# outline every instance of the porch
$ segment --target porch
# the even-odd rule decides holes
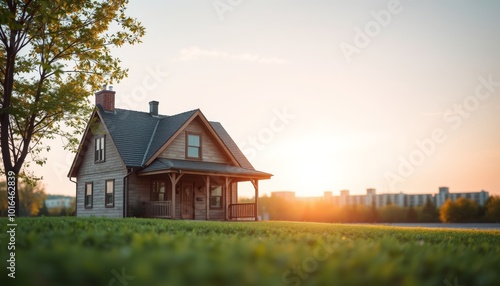
[[[150,218],[172,218],[172,201],[149,201],[147,202],[143,202],[144,212],[145,217]]]
[[[162,218],[171,219],[173,210],[172,205],[172,201],[150,201],[146,202],[143,202],[144,210],[145,217],[150,218]],[[255,211],[257,207],[257,203],[237,203],[233,204],[229,204],[229,214],[228,216],[230,220],[234,219],[247,218],[255,218],[256,216]]]
[[[156,162],[140,172],[136,178],[138,180],[137,184],[138,194],[134,194],[140,207],[141,216],[151,218],[206,220],[227,220],[250,219],[258,220],[258,205],[257,200],[251,203],[238,203],[238,183],[245,182],[250,182],[254,190],[254,197],[258,199],[259,191],[258,180],[270,178],[270,174],[224,164],[159,158]]]

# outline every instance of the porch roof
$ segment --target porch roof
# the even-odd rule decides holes
[[[271,174],[255,170],[247,169],[241,167],[218,163],[198,161],[175,159],[157,158],[153,163],[139,172],[139,175],[145,175],[171,172],[176,171],[185,171],[188,173],[214,173],[224,175],[239,176],[263,179],[269,179],[273,175]]]

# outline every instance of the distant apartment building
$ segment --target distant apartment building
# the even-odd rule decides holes
[[[435,195],[435,200],[436,206],[441,207],[447,199],[451,199],[454,201],[461,197],[475,201],[478,205],[483,206],[484,206],[489,197],[489,193],[483,190],[479,192],[454,193],[449,193],[449,188],[447,187],[440,187],[439,189],[439,193]]]
[[[403,207],[415,206],[423,206],[427,201],[427,197],[434,203],[434,199],[432,194],[414,194],[394,193],[386,194],[388,193],[380,194],[376,194],[376,189],[367,189],[366,195],[350,195],[348,190],[341,191],[340,196],[339,205],[343,206],[350,205],[359,205],[381,207],[391,204],[396,205]]]
[[[483,190],[479,192],[453,193],[450,193],[448,187],[439,187],[439,194],[418,194],[390,193],[376,194],[376,189],[371,188],[367,190],[366,195],[350,195],[349,190],[341,190],[339,196],[333,196],[331,191],[324,192],[323,200],[334,205],[345,206],[359,205],[381,207],[391,204],[403,207],[415,207],[424,206],[428,200],[435,204],[439,209],[448,198],[454,201],[461,197],[473,200],[480,206],[484,206],[489,196],[489,193]],[[272,197],[280,197],[290,199],[295,199],[295,192],[280,192],[272,192]],[[321,199],[321,197],[306,197],[302,198],[297,198],[297,199],[309,201]]]

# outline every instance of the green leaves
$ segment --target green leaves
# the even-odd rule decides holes
[[[477,220],[478,216],[478,205],[474,201],[461,197],[454,201],[448,199],[440,209],[440,217],[442,221],[446,223],[455,222],[469,222]]]
[[[76,139],[83,131],[85,122],[90,114],[92,108],[87,99],[104,83],[117,82],[126,76],[127,70],[120,67],[120,60],[112,56],[110,47],[138,43],[145,32],[144,28],[137,20],[126,15],[126,0],[99,1],[87,0],[75,0],[17,1],[11,0],[0,2],[0,75],[2,111],[0,115],[2,157],[5,168],[20,170],[28,153],[36,155],[43,149],[43,139],[52,138],[58,135],[67,138],[68,148],[75,150]],[[37,158],[36,163],[41,164],[45,163],[45,158]]]

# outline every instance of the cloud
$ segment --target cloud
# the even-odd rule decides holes
[[[176,57],[174,57],[172,61],[177,62],[189,61],[193,61],[207,59],[220,59],[236,61],[242,61],[259,63],[264,64],[284,64],[288,62],[288,61],[278,57],[262,57],[258,55],[254,54],[246,53],[238,54],[230,53],[216,49],[206,50],[196,46],[192,46],[192,47],[181,49]]]

